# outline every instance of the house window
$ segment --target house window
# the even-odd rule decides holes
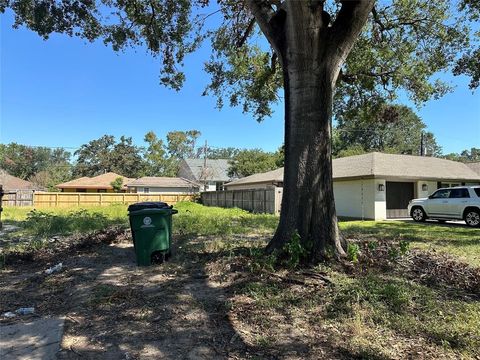
[[[223,191],[224,189],[224,182],[217,182],[216,185],[216,191]]]
[[[144,188],[143,189],[144,194],[145,193],[149,193],[150,192],[150,188],[146,187]]]
[[[86,189],[84,188],[78,188],[77,187],[76,192],[80,192],[85,193],[86,191]]]
[[[459,183],[442,183],[444,182],[440,183],[440,187],[442,188],[455,187],[461,186],[460,185]]]
[[[105,189],[98,189],[98,193],[105,193],[108,191]]]

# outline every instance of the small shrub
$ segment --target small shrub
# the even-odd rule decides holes
[[[253,247],[248,249],[249,251],[251,260],[249,264],[249,268],[250,272],[255,272],[264,271],[275,272],[275,266],[277,262],[277,251],[271,254],[265,255],[264,248]]]
[[[376,241],[369,241],[367,244],[367,248],[371,251],[375,251],[378,247],[378,242]]]
[[[407,254],[409,252],[410,248],[410,242],[408,241],[403,240],[399,242],[400,255],[401,254],[403,256]]]
[[[347,250],[347,256],[348,260],[354,262],[354,263],[358,262],[358,257],[360,250],[360,248],[358,244],[352,243],[348,243]]]
[[[297,231],[292,237],[292,238],[283,248],[286,257],[283,263],[288,267],[292,269],[298,267],[301,261],[307,254],[307,250],[302,245],[300,236]]]

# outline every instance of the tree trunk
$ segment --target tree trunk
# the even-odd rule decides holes
[[[340,67],[340,63],[333,52],[329,52],[327,39],[328,25],[322,17],[322,9],[318,14],[308,6],[303,6],[298,4],[289,8],[286,26],[285,47],[283,52],[282,63],[284,78],[285,104],[285,152],[284,187],[280,221],[274,237],[267,247],[267,251],[281,250],[297,232],[303,246],[308,252],[306,261],[317,262],[330,253],[338,257],[345,256],[345,251],[340,238],[335,209],[332,178],[331,135],[332,110],[334,86]]]
[[[334,201],[332,175],[331,138],[332,105],[335,84],[341,67],[353,46],[374,5],[375,0],[340,0],[341,7],[331,24],[331,17],[324,9],[324,1],[313,0],[307,1],[287,0],[280,2],[272,2],[261,0],[246,0],[259,26],[277,55],[282,67],[284,78],[285,104],[285,158],[283,198],[279,225],[273,238],[267,246],[267,251],[282,250],[297,232],[300,237],[301,242],[308,252],[307,257],[309,262],[319,262],[330,252],[338,257],[345,256],[345,250],[339,234]],[[272,7],[273,3],[278,4],[275,12]]]
[[[328,68],[319,71],[315,74],[312,69],[285,73],[285,152],[284,187],[280,221],[274,237],[268,246],[267,250],[280,249],[298,232],[304,247],[309,250],[309,261],[316,262],[321,260],[327,252],[341,256],[345,255],[339,234],[335,209],[332,179],[331,134],[333,85],[331,80],[332,75]]]

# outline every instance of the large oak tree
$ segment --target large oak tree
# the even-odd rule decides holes
[[[132,45],[145,45],[161,62],[161,83],[176,89],[180,88],[185,78],[181,68],[185,55],[196,50],[203,40],[210,38],[213,54],[204,67],[213,79],[204,92],[217,96],[219,107],[226,101],[233,105],[240,105],[259,119],[271,115],[271,103],[279,100],[282,87],[285,110],[285,165],[284,194],[279,225],[274,237],[268,246],[269,250],[280,249],[298,233],[311,261],[321,260],[331,250],[339,256],[344,255],[344,246],[339,235],[332,188],[331,135],[332,115],[353,108],[367,99],[373,102],[386,98],[392,99],[400,88],[406,90],[414,101],[421,103],[449,91],[449,86],[434,78],[436,73],[450,70],[471,75],[473,87],[478,86],[478,34],[474,34],[471,23],[478,20],[479,9],[477,0],[450,1],[410,0],[379,1],[273,0],[128,0],[0,0],[0,11],[10,7],[15,12],[15,26],[26,26],[46,38],[54,31],[94,40],[100,38],[116,50]]]

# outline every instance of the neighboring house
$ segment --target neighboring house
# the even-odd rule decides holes
[[[233,180],[234,179],[228,176],[228,171],[229,165],[227,159],[217,159],[213,160],[207,159],[205,164],[205,159],[185,159],[180,162],[178,176],[202,185],[201,190],[204,191],[218,191],[223,190],[223,186],[225,183]]]
[[[160,193],[164,194],[173,193],[183,193],[188,194],[195,193],[199,191],[200,185],[186,179],[177,177],[178,178],[170,177],[143,177],[132,181],[126,184],[128,188],[129,192],[142,193]]]
[[[0,185],[2,185],[4,191],[8,191],[29,190],[42,190],[36,186],[32,183],[9,174],[4,170],[0,169]]]
[[[0,203],[0,209],[2,205],[11,206],[33,206],[33,199],[35,191],[44,190],[43,188],[39,187],[34,184],[30,182],[11,175],[4,170],[0,169],[0,185],[2,189],[6,194],[5,195]]]
[[[463,163],[437,158],[406,155],[388,154],[374,152],[369,154],[333,159],[333,174],[335,203],[338,216],[343,217],[381,220],[389,218],[404,217],[408,216],[407,210],[408,202],[414,198],[426,197],[438,188],[451,186],[480,184],[480,175]],[[231,182],[225,185],[226,190],[264,188],[271,186],[283,186],[283,168],[265,173],[254,175]]]
[[[111,184],[114,181],[120,176],[123,180],[123,184],[121,192],[126,192],[127,190],[126,184],[134,180],[112,172],[111,172],[93,177],[83,177],[76,179],[61,184],[55,185],[63,192],[75,192],[98,193],[113,193],[114,190]]]
[[[284,167],[278,169],[264,173],[260,173],[249,176],[235,180],[224,185],[226,190],[237,190],[260,189],[265,189],[273,187],[283,187],[283,183]]]

